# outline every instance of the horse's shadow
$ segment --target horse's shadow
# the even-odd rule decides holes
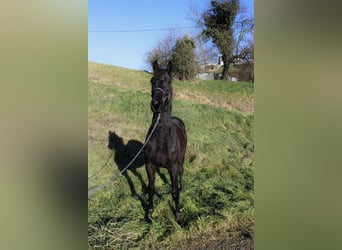
[[[108,148],[114,151],[114,161],[117,166],[119,171],[122,171],[131,161],[136,155],[144,144],[139,141],[135,140],[129,140],[126,145],[123,143],[123,139],[114,132],[109,131],[108,142]],[[126,179],[131,191],[131,196],[137,199],[139,199],[144,209],[147,207],[147,203],[143,197],[137,193],[136,188],[132,179],[129,173],[133,174],[137,178],[141,184],[141,189],[144,195],[147,193],[147,186],[143,179],[142,175],[136,170],[145,165],[145,158],[144,153],[145,152],[141,151],[136,159],[126,171],[122,172],[122,174]],[[164,183],[168,183],[166,176],[158,170],[158,174]],[[160,194],[157,194],[159,197],[160,199]]]

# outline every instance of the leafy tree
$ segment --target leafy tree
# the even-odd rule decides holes
[[[212,38],[213,43],[215,44],[222,55],[223,65],[222,79],[228,79],[229,66],[233,57],[233,52],[234,36],[232,28],[235,20],[235,18],[239,11],[240,7],[239,0],[231,0],[219,1],[211,0],[211,8],[203,13],[202,17],[204,21],[205,28],[203,31],[204,36]]]
[[[173,53],[171,59],[173,63],[174,67],[174,72],[176,76],[177,76],[179,80],[191,80],[195,77],[197,65],[196,60],[195,51],[195,44],[194,40],[186,35],[186,36],[177,40],[173,50]]]

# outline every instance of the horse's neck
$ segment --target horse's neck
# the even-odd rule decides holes
[[[171,120],[172,119],[171,116],[171,111],[169,107],[168,111],[161,113],[160,112],[160,117],[159,124],[168,124]],[[154,113],[152,121],[152,122],[154,125],[157,120],[158,114]]]

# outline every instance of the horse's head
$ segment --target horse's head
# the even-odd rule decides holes
[[[158,62],[154,61],[152,65],[153,67],[153,76],[151,79],[151,96],[152,94],[151,108],[154,113],[160,113],[165,112],[170,108],[172,95],[172,87],[171,83],[172,79],[171,74],[172,68],[172,64],[169,60],[169,62],[166,69],[163,69],[159,68]]]

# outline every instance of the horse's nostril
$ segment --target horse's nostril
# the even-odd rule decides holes
[[[150,107],[151,105],[151,109],[153,112],[157,112],[158,106],[159,105],[155,104],[152,100]]]

